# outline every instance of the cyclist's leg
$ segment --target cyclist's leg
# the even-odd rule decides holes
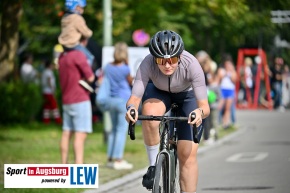
[[[178,136],[178,140],[177,151],[179,161],[180,169],[180,184],[182,192],[194,192],[196,191],[198,176],[197,154],[198,144],[193,142],[193,131],[191,126],[186,122],[178,122],[177,129]],[[197,104],[193,92],[185,92],[173,95],[173,101],[177,103],[180,108],[179,115],[182,116],[189,116],[190,112],[197,108]],[[198,138],[200,139],[203,131],[202,127],[198,127]]]
[[[167,92],[158,89],[153,85],[154,84],[149,82],[146,88],[142,101],[142,114],[145,115],[151,115],[160,116],[164,115],[167,110],[169,110],[171,102]],[[142,124],[142,130],[145,144],[150,164],[152,167],[155,163],[156,157],[158,152],[158,148],[160,140],[159,135],[159,122],[157,121],[143,121]]]
[[[142,121],[142,129],[144,141],[145,145],[150,166],[147,172],[143,177],[143,181],[142,182],[143,186],[148,189],[152,189],[153,183],[155,172],[155,164],[157,155],[159,151],[159,145],[160,141],[159,132],[158,128],[159,128],[159,121]],[[170,107],[170,100],[168,96],[167,92],[161,91],[156,88],[152,83],[148,83],[142,101],[142,115],[151,115],[160,116],[164,115],[168,106]],[[169,104],[167,105],[164,104]]]
[[[179,140],[178,143],[178,155],[180,167],[180,182],[181,190],[184,192],[195,192],[196,190],[198,177],[198,173],[197,154],[198,145],[191,141],[187,140]]]
[[[149,161],[151,166],[155,164],[156,157],[159,149],[159,145],[160,141],[159,132],[158,127],[159,129],[159,122],[157,121],[142,121],[142,129],[144,141],[146,148],[148,156]],[[157,99],[148,99],[143,103],[142,114],[145,115],[151,115],[162,116],[165,112],[165,106],[163,102]]]
[[[145,144],[150,145],[155,145],[160,142],[159,141],[158,129],[159,123],[158,121],[143,121],[142,127],[143,131],[144,138]],[[164,115],[166,108],[165,110],[165,106],[163,102],[157,99],[148,99],[143,103],[142,114],[145,115],[153,115],[160,116]]]

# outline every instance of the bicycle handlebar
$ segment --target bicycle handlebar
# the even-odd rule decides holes
[[[150,115],[148,116],[144,115],[140,115],[139,117],[138,115],[138,120],[144,120],[159,121],[165,120],[176,121],[187,121],[188,119],[188,117],[179,117],[163,116],[156,116]]]
[[[158,121],[162,121],[166,120],[173,121],[187,121],[188,119],[188,117],[181,117],[163,116],[143,115],[139,115],[138,118],[138,120],[143,120]],[[128,127],[128,135],[130,135],[130,139],[133,140],[135,140],[135,124],[131,123],[133,122],[131,120]],[[194,124],[193,127],[193,140],[195,143],[199,143],[198,136],[198,134],[196,124]],[[135,112],[132,108],[130,112],[130,113],[133,119],[134,118],[135,120]],[[194,112],[191,115],[191,121],[193,121],[195,119],[196,115]]]

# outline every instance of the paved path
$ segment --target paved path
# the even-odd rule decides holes
[[[272,111],[245,111],[237,111],[237,121],[240,126],[238,131],[220,140],[214,145],[200,148],[198,152],[199,170],[199,180],[197,192],[219,193],[223,192],[248,193],[286,193],[290,192],[290,110],[283,113]],[[103,185],[99,188],[85,191],[85,193],[126,193],[149,193],[141,186],[141,176],[145,173],[145,169],[137,171],[122,178],[115,180]]]

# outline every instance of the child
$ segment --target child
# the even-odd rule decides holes
[[[44,99],[43,116],[43,123],[47,123],[46,124],[50,122],[50,113],[52,113],[56,123],[59,124],[63,123],[62,122],[59,111],[57,103],[54,95],[55,91],[56,85],[55,77],[53,71],[54,67],[53,63],[49,60],[45,60],[45,69],[42,74],[41,83],[42,87],[42,91]]]
[[[87,59],[91,59],[91,55],[87,49],[81,44],[81,40],[90,38],[92,35],[92,31],[88,28],[84,19],[82,15],[84,11],[84,7],[86,6],[86,0],[66,0],[65,6],[66,8],[66,13],[63,17],[61,21],[61,33],[59,37],[58,36],[58,41],[64,48],[64,50],[68,50],[77,49],[81,51],[86,55]]]

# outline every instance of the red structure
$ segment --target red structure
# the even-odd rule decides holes
[[[238,93],[240,89],[240,85],[241,79],[242,78],[239,72],[245,67],[244,60],[245,57],[252,56],[259,56],[261,60],[257,67],[257,73],[254,81],[255,83],[254,95],[252,98],[251,92],[249,88],[246,88],[246,91],[247,105],[240,105],[237,101],[237,108],[241,108],[254,109],[265,107],[266,106],[263,106],[259,105],[259,96],[261,85],[264,81],[266,92],[266,101],[268,101],[268,106],[267,104],[266,108],[271,109],[273,108],[272,103],[272,101],[270,93],[271,92],[270,83],[268,76],[269,75],[267,59],[266,54],[263,49],[253,48],[242,48],[238,50],[237,66],[238,78],[238,79],[236,83],[236,96],[238,96]]]

